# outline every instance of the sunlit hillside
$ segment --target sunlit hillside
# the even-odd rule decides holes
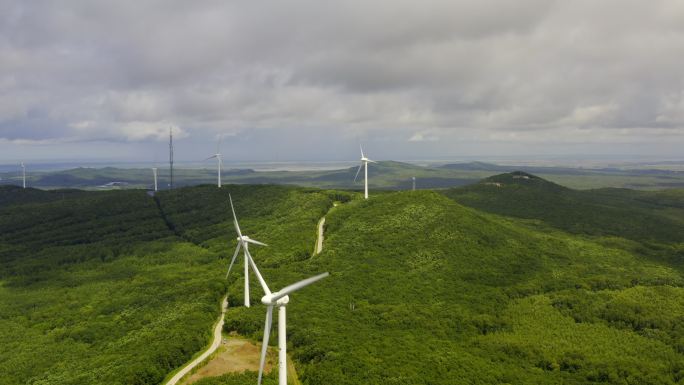
[[[236,243],[227,194],[232,193],[243,232],[270,245],[250,250],[272,290],[326,270],[332,276],[291,296],[288,312],[289,353],[302,384],[473,384],[608,383],[677,384],[684,370],[683,287],[677,214],[683,202],[679,193],[645,193],[623,190],[573,191],[528,174],[516,173],[493,177],[473,186],[455,190],[372,193],[369,201],[349,192],[264,185],[201,186],[162,192],[153,197],[140,190],[92,192],[4,189],[0,195],[0,314],[1,370],[7,384],[156,384],[206,346],[221,296],[227,293],[229,304],[224,330],[260,342],[266,309],[258,302],[263,294],[252,274],[252,308],[243,307],[242,261],[226,283],[225,272]],[[256,372],[204,378],[199,385],[254,384]],[[324,251],[313,254],[318,220],[326,216]],[[275,383],[275,370],[265,378],[267,384]],[[272,332],[271,344],[276,345],[277,333]],[[670,227],[658,232],[660,223]]]

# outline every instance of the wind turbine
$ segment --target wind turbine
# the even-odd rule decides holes
[[[169,128],[169,170],[170,176],[169,189],[173,189],[174,185],[174,166],[173,168],[174,162],[174,157],[173,134],[173,126],[172,126],[170,127]]]
[[[374,161],[369,159],[364,155],[362,148],[360,144],[361,156],[361,160],[360,158],[361,163],[358,169],[355,177],[354,180],[356,182],[359,173],[362,167],[364,168],[364,183],[365,181],[364,190],[364,199],[368,199],[368,163],[378,163]]]
[[[248,246],[250,243],[263,246],[267,246],[266,244],[255,240],[247,236],[243,236],[239,227],[234,208],[232,198],[229,193],[230,204],[233,216],[235,229],[238,235],[237,239],[238,243],[233,256],[228,270],[226,276],[227,279],[241,248],[244,249],[244,257],[245,261],[244,270],[244,303],[245,307],[250,307],[249,282],[249,262],[251,259],[251,254],[249,253]]]
[[[289,294],[301,289],[319,280],[329,276],[328,272],[317,275],[303,280],[288,286],[276,292],[271,292],[260,273],[254,262],[251,258],[249,260],[265,293],[261,300],[263,304],[267,306],[265,324],[260,361],[260,365],[258,379],[258,385],[261,385],[272,323],[274,305],[278,307],[278,335],[279,357],[278,361],[279,367],[279,385],[287,385],[287,356],[286,347],[287,343],[286,334],[286,307],[289,302]]]
[[[153,167],[152,169],[154,180],[154,191],[157,192],[158,190],[157,173],[158,169],[157,167]]]
[[[22,174],[22,185],[25,190],[26,188],[26,168],[24,162],[21,162]]]
[[[215,158],[217,159],[217,168],[218,172],[217,179],[217,184],[218,188],[222,187],[221,175],[222,159],[222,155],[220,152],[220,141],[218,145],[217,143],[217,150],[215,154],[206,159],[204,161]]]

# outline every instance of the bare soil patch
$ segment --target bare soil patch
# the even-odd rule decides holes
[[[260,351],[260,347],[250,341],[230,336],[224,339],[216,354],[212,357],[208,363],[200,368],[183,382],[183,385],[188,385],[198,381],[202,378],[220,376],[229,373],[239,373],[246,370],[255,371],[259,371]],[[272,354],[269,350],[265,367],[265,373],[270,373],[273,366],[272,358]]]

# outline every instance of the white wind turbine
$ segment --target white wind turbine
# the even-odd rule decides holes
[[[25,190],[26,188],[26,168],[24,162],[21,162],[22,174],[22,185]]]
[[[361,160],[360,158],[361,163],[358,169],[355,177],[354,180],[356,182],[359,173],[362,167],[364,168],[364,198],[368,200],[368,163],[378,163],[374,161],[367,158],[364,154],[361,146],[360,145],[361,155]]]
[[[205,159],[205,161],[211,159],[216,158],[217,160],[217,184],[218,188],[222,187],[221,173],[222,163],[222,155],[220,152],[220,140],[218,145],[217,143],[217,150],[215,154]]]
[[[244,303],[245,307],[250,307],[249,280],[249,262],[251,259],[251,255],[248,248],[249,243],[263,246],[267,246],[266,244],[255,240],[247,236],[243,236],[239,227],[234,208],[232,198],[229,193],[229,198],[234,221],[234,226],[238,235],[237,239],[238,243],[233,256],[228,270],[226,276],[227,279],[237,257],[241,248],[244,249],[244,258],[245,262],[244,269]]]
[[[286,347],[287,343],[286,336],[286,307],[289,302],[289,294],[328,276],[327,272],[315,276],[298,282],[288,286],[276,292],[271,292],[260,273],[254,262],[250,257],[249,261],[265,293],[261,301],[267,308],[262,346],[258,379],[258,385],[261,385],[264,369],[273,315],[273,307],[278,306],[278,338],[279,354],[278,365],[279,385],[287,385],[287,356]]]
[[[153,167],[152,169],[154,180],[154,191],[157,192],[158,190],[158,169],[157,167]]]

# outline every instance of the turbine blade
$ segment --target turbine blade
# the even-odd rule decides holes
[[[363,158],[365,157],[363,151],[361,143],[360,145],[361,157]]]
[[[262,246],[268,246],[267,244],[260,242],[250,238],[244,240],[246,241],[246,242]]]
[[[265,364],[267,352],[268,344],[272,322],[273,306],[268,306],[267,309],[265,324],[261,355],[258,379],[258,385],[261,385]]]
[[[309,285],[330,275],[326,272],[316,276],[308,278],[288,286],[278,291],[272,298],[274,302],[283,297],[291,293]]]
[[[232,200],[232,197],[229,193],[229,198],[232,212],[234,220],[234,224],[236,231],[238,234],[240,238],[242,238],[242,234],[240,230],[238,222],[236,216]]]
[[[354,179],[354,182],[356,182],[359,174],[361,170],[361,169],[363,166],[363,164],[361,164],[357,170],[357,172]]]
[[[258,280],[261,285],[264,292],[267,295],[271,294],[271,292],[262,276],[255,263],[252,257],[247,248],[245,248],[245,254],[247,255],[248,259],[249,262],[254,272],[257,276]]]
[[[212,159],[216,157],[216,155],[212,155],[214,156],[211,156],[203,160],[206,161]]]
[[[226,275],[226,279],[227,279],[237,257],[239,253],[242,243],[240,242],[239,241],[233,256],[228,270]]]
[[[378,162],[368,159],[367,158],[366,162],[373,163],[378,163]]]

